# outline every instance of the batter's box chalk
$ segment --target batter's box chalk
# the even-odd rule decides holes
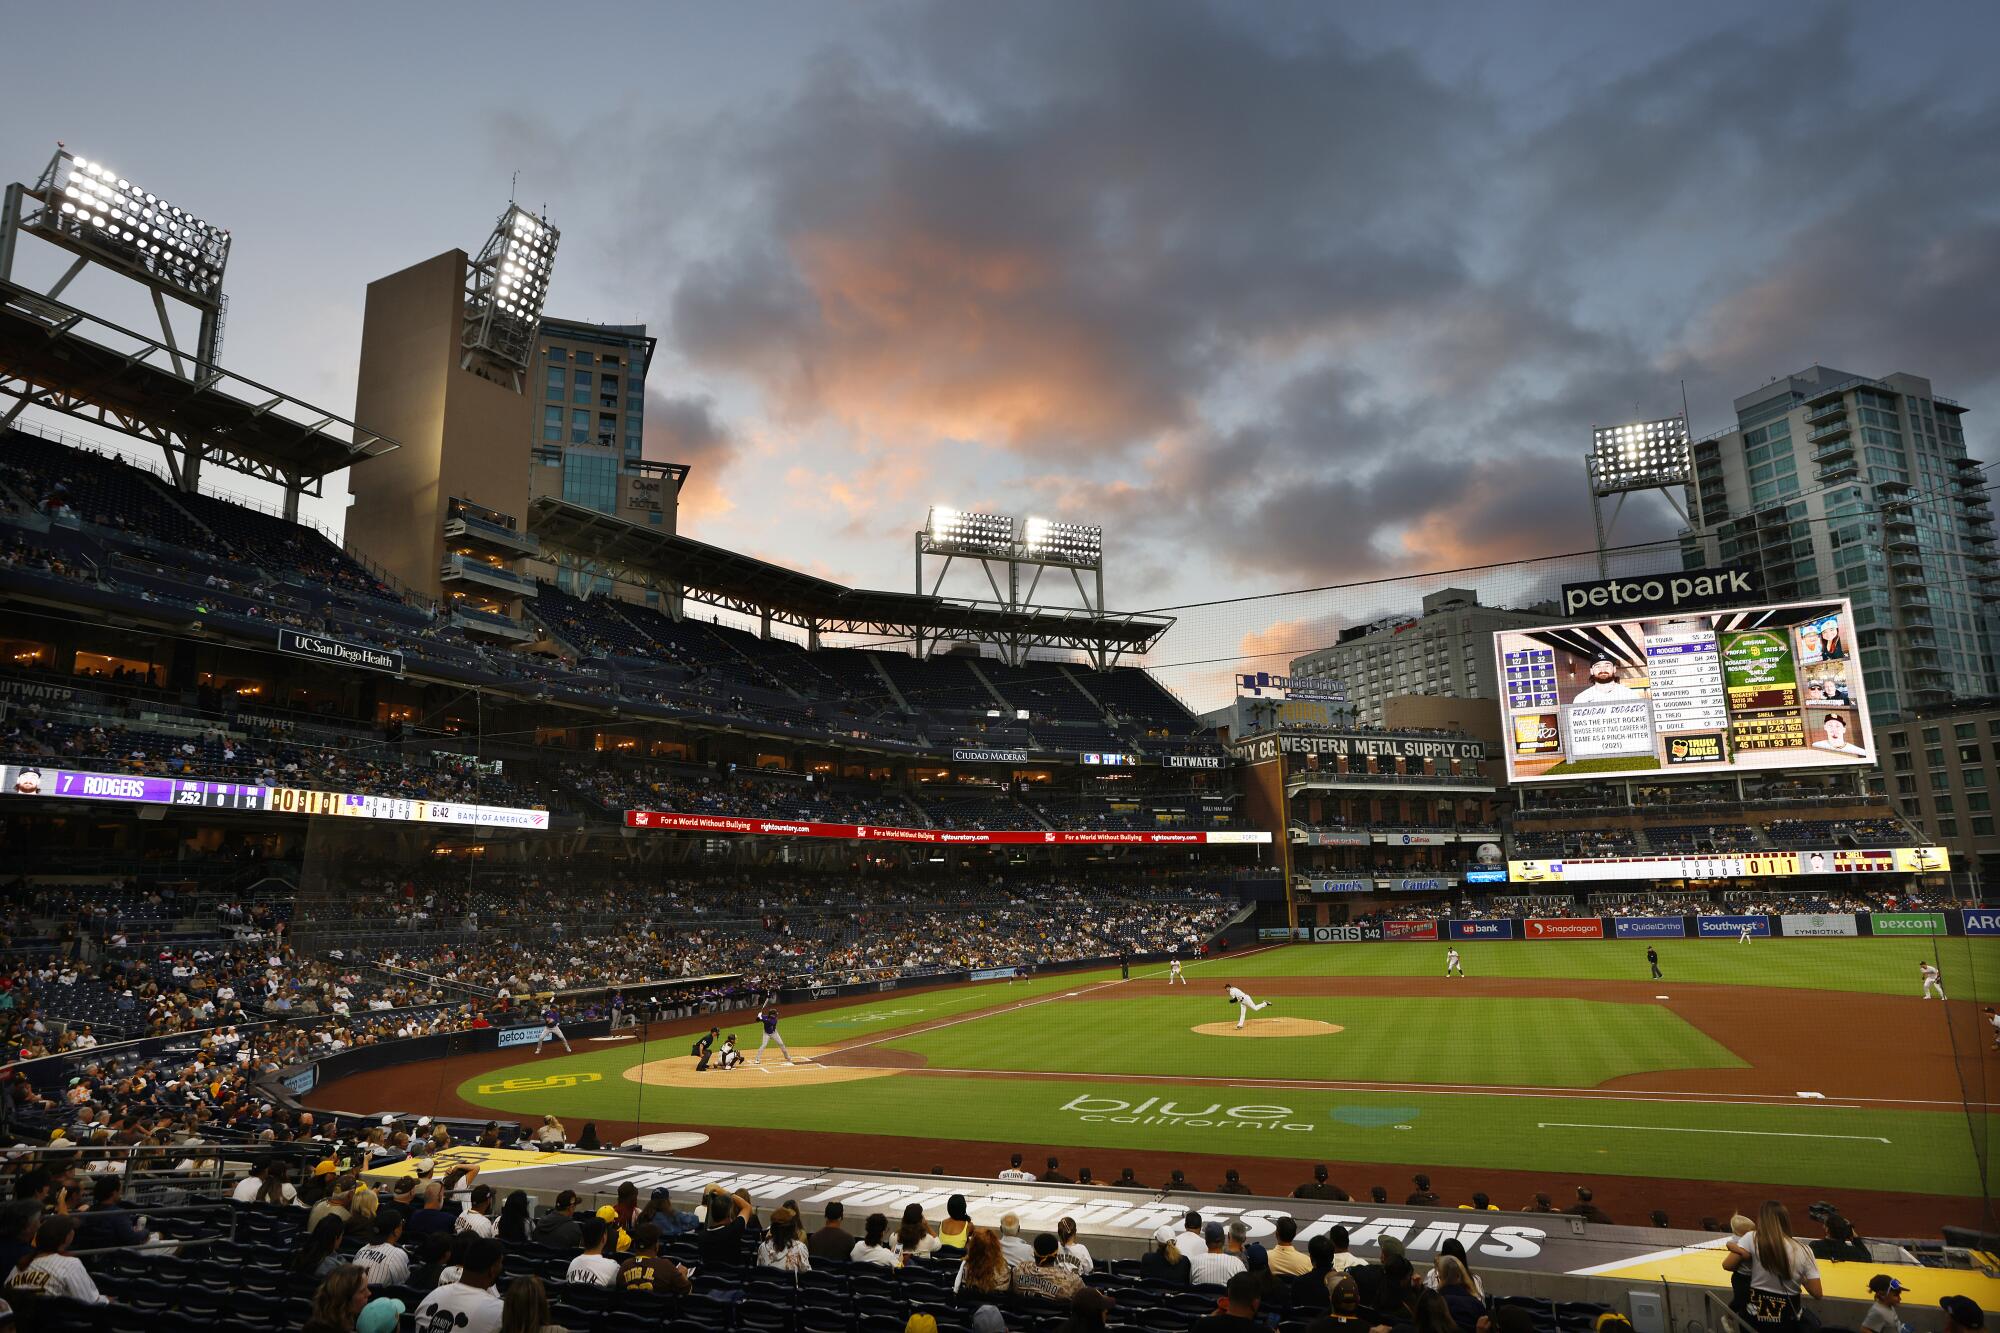
[[[1826,1100],[1825,1093],[1815,1091],[1800,1091],[1795,1095],[1802,1099]]]

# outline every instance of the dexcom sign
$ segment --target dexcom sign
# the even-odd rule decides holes
[[[2000,935],[2000,911],[1990,910],[1973,910],[1969,909],[1962,912],[1963,929],[1966,935]]]

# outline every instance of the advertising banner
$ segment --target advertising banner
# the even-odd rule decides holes
[[[1930,873],[1949,869],[1949,855],[1945,848],[1799,850],[1795,851],[1724,852],[1683,856],[1653,855],[1601,858],[1571,857],[1558,860],[1520,860],[1508,862],[1508,879],[1522,883],[1565,881],[1615,881],[1681,879],[1696,880],[1794,876],[1804,874],[1841,874]]]
[[[1311,933],[1312,940],[1319,943],[1338,942],[1376,942],[1383,939],[1383,930],[1378,924],[1346,924],[1334,926],[1313,926]]]
[[[1898,935],[1943,935],[1947,933],[1946,920],[1942,912],[1873,912],[1870,917],[1872,933],[1877,936]]]
[[[1389,889],[1394,892],[1449,892],[1456,882],[1451,878],[1444,876],[1406,876],[1389,878],[1385,881]]]
[[[1467,883],[1493,883],[1506,882],[1508,875],[1507,869],[1497,866],[1471,867],[1464,872],[1464,878]]]
[[[507,1048],[535,1044],[543,1029],[539,1026],[528,1026],[501,1029],[496,1032],[496,1048]]]
[[[1456,940],[1510,939],[1514,937],[1514,921],[1506,919],[1493,920],[1454,920],[1447,923],[1449,938]]]
[[[1225,759],[1219,755],[1170,754],[1163,756],[1161,762],[1163,767],[1191,769],[1222,769],[1225,765]]]
[[[1287,941],[1300,937],[1295,935],[1293,929],[1288,927],[1262,927],[1257,930],[1257,938],[1261,941]]]
[[[2000,935],[2000,910],[1986,909],[1968,909],[1961,912],[1963,932],[1969,936],[1987,936]]]
[[[1368,893],[1374,890],[1374,881],[1370,878],[1315,879],[1308,882],[1308,892],[1335,894],[1342,893]]]
[[[113,801],[204,809],[353,817],[436,824],[457,824],[544,830],[549,826],[547,810],[477,805],[409,798],[283,788],[192,778],[97,773],[22,765],[0,766],[0,794],[47,798]]]
[[[1788,937],[1852,937],[1860,934],[1855,913],[1832,913],[1828,914],[1785,914],[1780,916],[1781,935]]]
[[[1950,854],[1947,848],[1940,846],[1894,849],[1896,870],[1912,873],[1927,873],[1948,872],[1951,868]]]
[[[1523,939],[1601,939],[1605,936],[1602,918],[1587,918],[1530,918],[1523,922]]]
[[[1684,938],[1686,933],[1685,919],[1681,917],[1626,917],[1612,919],[1615,938]]]
[[[1588,779],[1608,774],[1671,771],[1688,774],[1870,765],[1875,760],[1859,666],[1850,642],[1851,608],[1844,599],[1715,610],[1686,609],[1741,581],[1729,571],[1711,571],[1686,578],[1679,600],[1672,575],[1575,587],[1574,605],[1619,607],[1618,619],[1500,631],[1494,637],[1508,743],[1502,748],[1510,783]]]
[[[1451,760],[1477,762],[1484,758],[1484,743],[1474,739],[1459,740],[1425,737],[1366,734],[1307,734],[1283,733],[1278,737],[1256,736],[1231,744],[1239,756],[1256,761],[1273,758],[1282,753],[1338,758],[1359,758],[1400,759],[1410,762],[1430,760],[1442,763]]]
[[[281,627],[277,633],[277,646],[281,651],[322,661],[401,675],[404,670],[404,659],[401,653]]]
[[[1768,937],[1772,934],[1770,918],[1762,915],[1709,915],[1696,918],[1698,938],[1736,938],[1741,936],[1746,926],[1753,937]]]
[[[1029,762],[1029,754],[1025,749],[972,747],[953,747],[952,760],[959,763],[994,763],[1025,764]]]
[[[1608,611],[1629,616],[1677,613],[1757,600],[1762,594],[1761,570],[1731,564],[1662,575],[1566,584],[1562,587],[1563,615],[1570,617]]]
[[[1270,843],[1272,837],[1266,830],[1149,832],[1112,830],[1084,831],[1052,830],[967,830],[843,824],[655,811],[626,811],[625,820],[627,827],[667,832],[678,831],[792,837],[897,841],[937,845],[1241,845]]]
[[[317,1084],[319,1070],[317,1064],[309,1064],[298,1070],[284,1076],[281,1080],[282,1085],[295,1096],[301,1097],[313,1091]]]
[[[1372,840],[1370,833],[1364,830],[1310,830],[1304,832],[1304,845],[1313,846],[1368,846]]]
[[[1411,846],[1443,846],[1455,842],[1455,835],[1432,832],[1400,831],[1392,830],[1378,836],[1380,840],[1390,845]]]
[[[1434,941],[1440,938],[1438,921],[1432,920],[1386,920],[1381,923],[1381,939],[1400,941]]]

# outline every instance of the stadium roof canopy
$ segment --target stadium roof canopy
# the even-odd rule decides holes
[[[1173,623],[1172,617],[1045,607],[1010,608],[998,602],[858,589],[545,495],[531,502],[528,524],[549,556],[562,553],[636,584],[758,618],[803,628],[815,643],[822,634],[857,634],[999,644],[1015,647],[1058,647],[1087,653],[1100,667],[1149,649]]]
[[[298,494],[318,495],[324,476],[400,447],[394,440],[217,366],[204,364],[162,337],[136,333],[13,282],[0,283],[0,396],[0,425],[11,424],[26,406],[37,406],[160,445],[177,486],[192,491],[204,460],[285,487],[288,512],[295,509]]]

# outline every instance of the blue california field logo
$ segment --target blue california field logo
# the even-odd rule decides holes
[[[1173,1098],[1148,1097],[1137,1104],[1119,1099],[1083,1095],[1072,1099],[1060,1108],[1084,1121],[1136,1125],[1311,1132],[1316,1126],[1290,1120],[1297,1113],[1288,1107],[1259,1104],[1228,1106],[1216,1101],[1203,1108],[1196,1102],[1183,1103]]]

